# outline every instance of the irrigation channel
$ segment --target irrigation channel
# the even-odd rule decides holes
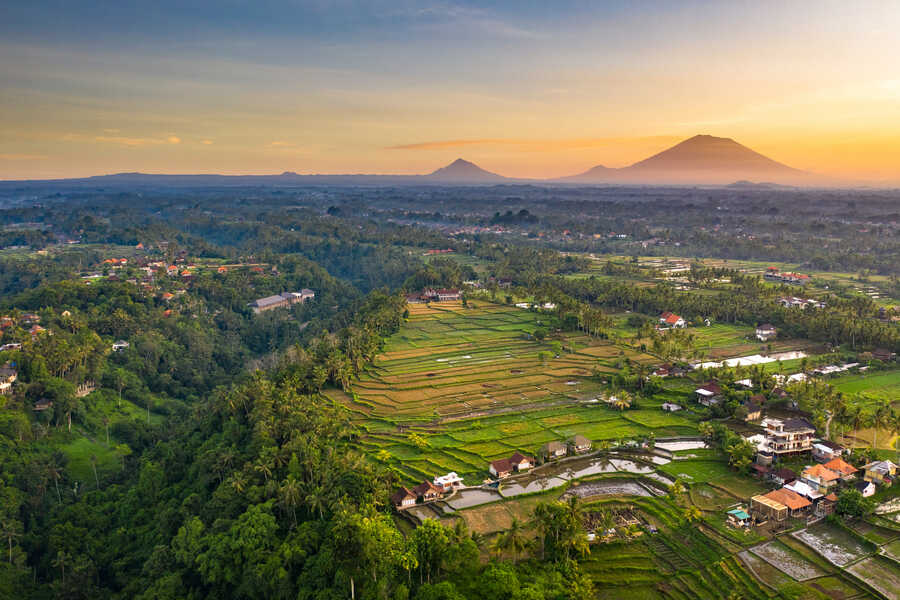
[[[703,442],[691,439],[664,442],[659,450],[647,450],[615,452],[568,458],[543,464],[527,473],[510,477],[502,482],[498,489],[489,485],[464,488],[441,500],[412,507],[404,512],[420,521],[452,513],[456,511],[526,494],[538,493],[565,486],[571,482],[575,482],[562,496],[575,495],[582,498],[607,495],[653,496],[666,494],[666,489],[674,483],[671,478],[656,471],[655,466],[671,462],[671,451],[695,449],[705,446]],[[617,473],[640,476],[640,479],[614,478],[577,483],[576,481],[587,477]]]

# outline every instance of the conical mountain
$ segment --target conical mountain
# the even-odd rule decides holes
[[[809,183],[811,175],[773,160],[746,147],[732,139],[705,135],[696,135],[646,159],[620,169],[610,169],[601,166],[567,179],[580,182],[641,183],[655,184],[664,183],[689,184],[726,184],[739,180],[776,182],[781,183]]]
[[[485,170],[473,163],[460,158],[424,177],[437,181],[450,182],[477,182],[502,181],[506,179],[505,177]]]

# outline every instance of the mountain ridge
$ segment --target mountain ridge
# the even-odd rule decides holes
[[[700,134],[684,140],[649,157],[625,167],[615,168],[598,165],[576,175],[544,179],[535,179],[508,177],[489,171],[470,161],[460,158],[428,174],[412,175],[368,174],[301,174],[291,171],[268,175],[174,174],[150,174],[138,172],[128,172],[69,179],[34,180],[9,180],[1,182],[6,186],[33,184],[111,185],[150,185],[196,187],[321,184],[326,185],[401,185],[432,184],[479,185],[513,183],[551,184],[702,185],[729,185],[737,182],[758,183],[765,182],[770,185],[834,185],[837,181],[793,168],[769,158],[729,138]]]

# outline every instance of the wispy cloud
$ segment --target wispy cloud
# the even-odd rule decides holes
[[[133,148],[169,144],[180,144],[182,140],[178,136],[170,135],[164,138],[131,137],[125,136],[117,136],[103,135],[103,136],[94,136],[93,141],[103,143],[115,144],[120,146]],[[70,141],[74,138],[70,135],[65,137]]]
[[[524,150],[535,151],[561,150],[583,148],[600,147],[639,142],[652,142],[667,143],[680,141],[684,136],[647,136],[643,137],[614,137],[592,138],[546,139],[485,138],[481,139],[464,139],[431,141],[390,146],[385,148],[389,150],[440,150],[460,147],[475,146],[499,146],[516,147]]]
[[[295,147],[295,144],[291,142],[279,141],[272,141],[268,146],[275,148],[291,148]]]
[[[427,6],[417,8],[411,16],[419,27],[430,29],[446,29],[474,31],[497,37],[524,39],[539,39],[548,37],[545,33],[525,28],[500,18],[488,11],[480,8],[465,6],[447,2],[438,2]]]
[[[211,140],[202,140],[200,143],[204,145],[212,145],[215,143]]]
[[[12,153],[0,153],[0,160],[19,161],[40,160],[48,158],[47,156],[43,155],[34,154]]]

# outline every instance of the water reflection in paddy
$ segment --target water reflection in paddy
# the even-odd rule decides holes
[[[457,510],[491,502],[501,499],[501,495],[497,491],[478,488],[470,488],[458,491],[452,498],[446,500],[446,504],[452,508]]]
[[[682,440],[680,441],[656,442],[655,447],[672,452],[705,448],[707,447],[706,441],[698,440]]]

